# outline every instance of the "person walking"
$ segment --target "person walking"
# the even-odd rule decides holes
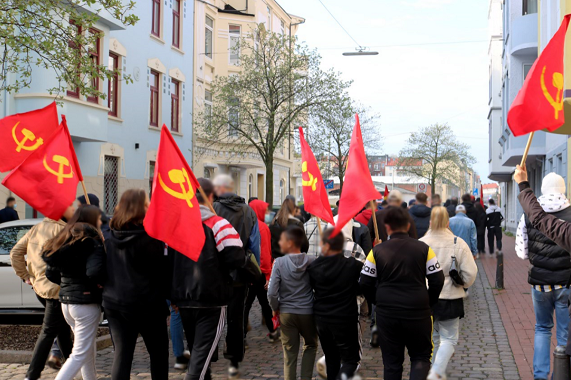
[[[464,194],[462,197],[462,205],[465,207],[466,211],[466,215],[473,221],[476,226],[477,228],[478,226],[478,215],[476,210],[474,206],[474,200],[472,195],[468,194]]]
[[[272,256],[274,260],[285,255],[286,254],[281,251],[279,242],[281,237],[282,232],[290,226],[296,226],[304,230],[304,237],[301,248],[301,252],[307,253],[309,249],[309,242],[306,235],[303,223],[294,216],[296,206],[295,205],[291,198],[286,198],[282,204],[274,219],[270,224],[269,229],[270,227],[271,236]]]
[[[101,213],[101,220],[102,224],[100,228],[104,238],[108,236],[110,231],[109,224],[110,219],[108,217],[100,208],[100,200],[96,195],[89,193],[88,198],[91,205],[95,206],[100,209]],[[85,195],[78,197],[77,199],[82,206],[87,204],[86,200]]]
[[[376,299],[377,323],[384,367],[384,380],[397,380],[402,379],[404,356],[406,347],[411,361],[410,380],[425,380],[429,372],[432,353],[432,325],[431,307],[436,304],[444,284],[444,275],[434,251],[426,244],[409,236],[410,221],[407,211],[396,207],[390,209],[382,219],[390,239],[376,246],[368,256],[360,276],[360,284],[367,299]]]
[[[452,197],[448,206],[446,206],[449,216],[450,219],[456,215],[456,208],[458,205],[458,198],[456,197]]]
[[[311,287],[314,291],[314,302],[313,309],[319,337],[324,352],[328,379],[352,378],[359,367],[361,356],[359,313],[357,301],[357,296],[361,294],[359,283],[360,274],[364,264],[356,258],[344,256],[345,239],[342,233],[330,237],[334,229],[328,229],[323,232],[321,239],[321,249],[322,255],[309,265],[307,271],[309,275]]]
[[[516,235],[516,252],[519,258],[530,261],[530,268],[528,274],[528,282],[531,286],[531,292],[536,320],[535,329],[533,368],[535,379],[547,379],[550,373],[551,343],[551,337],[554,324],[554,312],[556,319],[556,333],[557,349],[562,351],[568,340],[569,324],[570,320],[567,308],[570,291],[566,286],[571,275],[571,258],[569,252],[555,244],[552,240],[536,229],[524,213],[519,223]],[[560,220],[571,222],[571,210],[570,203],[566,195],[565,179],[554,173],[549,173],[542,181],[542,195],[538,200],[544,211]]]
[[[453,234],[459,237],[467,243],[473,255],[474,259],[479,258],[477,246],[477,228],[475,224],[471,219],[467,217],[465,208],[462,204],[456,207],[456,216],[449,219],[449,227]]]
[[[267,289],[271,275],[272,267],[271,242],[271,234],[269,228],[264,222],[269,204],[259,200],[253,200],[249,205],[256,213],[260,230],[261,238],[261,263],[260,268],[263,274],[259,281],[250,285],[246,302],[245,311],[245,337],[247,334],[247,327],[250,311],[255,300],[257,298],[261,308],[263,319],[269,332],[268,339],[272,343],[279,339],[279,331],[274,328],[272,317],[272,310],[268,302]]]
[[[486,224],[488,231],[488,248],[490,254],[494,254],[494,239],[495,237],[497,251],[502,251],[502,233],[501,222],[504,220],[503,213],[499,207],[495,205],[495,201],[491,198],[488,202],[489,206],[486,212]],[[546,189],[549,189],[551,185],[551,181],[559,183],[558,179],[552,176],[548,178],[549,175],[544,178],[548,180],[548,183],[546,185]],[[565,183],[563,181],[563,188],[565,187]],[[558,176],[554,173],[549,173],[553,175]],[[554,189],[555,191],[557,188],[557,184]],[[559,178],[563,179],[559,175]],[[542,189],[542,193],[545,194],[543,191]],[[543,190],[543,183],[542,188]]]
[[[477,237],[477,246],[478,254],[485,254],[485,244],[486,226],[487,220],[486,211],[480,202],[476,202],[475,207],[478,214]]]
[[[308,380],[312,379],[318,343],[318,335],[313,314],[313,303],[314,297],[307,269],[310,264],[314,261],[314,257],[309,256],[301,252],[301,246],[304,241],[305,232],[297,226],[291,226],[282,232],[279,243],[281,250],[285,255],[275,260],[268,291],[268,298],[274,314],[279,316],[281,328],[281,338],[284,355],[284,380],[297,380],[297,364],[300,342],[300,336],[304,338],[304,343],[301,364],[301,380]]]
[[[443,287],[437,304],[433,306],[434,329],[433,338],[435,350],[432,367],[427,380],[438,380],[445,379],[447,366],[454,353],[459,337],[460,319],[464,318],[464,310],[463,299],[465,295],[464,288],[468,288],[474,283],[478,270],[470,249],[466,242],[452,233],[449,228],[448,210],[443,207],[434,207],[431,216],[430,228],[426,235],[419,240],[430,246],[435,253],[445,278]],[[450,275],[450,271],[454,265],[462,282],[458,285]]]
[[[437,207],[441,207],[442,205],[442,200],[439,194],[433,194],[431,198],[431,208]]]
[[[66,226],[67,221],[74,216],[75,208],[73,204],[66,209],[61,219],[57,221],[47,218],[32,228],[19,240],[10,252],[12,266],[16,273],[27,285],[31,285],[38,299],[45,306],[45,311],[41,330],[35,345],[30,365],[26,374],[26,379],[33,380],[39,379],[49,357],[49,366],[53,368],[61,366],[61,360],[57,357],[50,357],[50,351],[57,336],[59,349],[64,359],[68,358],[72,351],[71,330],[64,317],[59,299],[60,287],[49,280],[46,276],[46,264],[42,257],[42,250],[46,242],[59,234]]]
[[[402,208],[402,193],[398,190],[392,190],[387,198],[388,205],[381,210],[376,211],[375,215],[377,220],[377,226],[380,242],[375,241],[376,238],[375,233],[374,222],[372,218],[369,220],[368,227],[373,245],[374,246],[379,243],[387,241],[388,235],[384,221],[385,216],[391,208],[396,208],[394,207]],[[408,232],[409,236],[417,240],[418,237],[417,231],[414,220],[407,211],[410,226]],[[367,256],[370,252],[366,252]],[[406,209],[406,207],[402,209]]]
[[[229,270],[245,267],[246,257],[240,236],[227,220],[214,214],[207,205],[214,200],[214,187],[208,179],[200,178],[198,181],[207,198],[203,198],[201,193],[196,194],[200,209],[206,239],[200,255],[196,262],[186,256],[169,248],[172,274],[172,306],[180,314],[191,352],[189,365],[185,380],[212,379],[210,363],[218,360],[218,344],[224,329],[226,320],[226,309],[232,293],[232,278]]]
[[[46,277],[52,282],[61,287],[59,297],[63,314],[74,334],[74,340],[72,352],[57,375],[55,380],[73,380],[80,370],[83,380],[96,380],[97,376],[95,367],[97,330],[101,319],[102,285],[105,281],[106,273],[105,263],[106,259],[102,233],[100,229],[101,225],[101,212],[97,206],[80,206],[62,231],[44,245],[43,258],[47,265],[46,270]]]
[[[8,197],[6,201],[6,206],[5,208],[0,210],[0,224],[7,222],[18,220],[19,220],[19,218],[18,214],[15,209],[16,209],[16,201],[14,197]]]
[[[258,220],[255,212],[245,202],[243,198],[234,193],[234,181],[228,174],[220,174],[214,178],[213,183],[215,193],[218,198],[213,205],[217,215],[227,220],[238,233],[247,254],[253,254],[257,263],[261,264],[260,257],[261,241]],[[233,270],[232,275],[234,280],[233,285],[233,293],[227,308],[227,331],[224,357],[229,360],[228,375],[232,378],[239,376],[239,365],[244,360],[245,346],[244,332],[245,306],[249,281],[241,270]]]
[[[103,289],[103,304],[114,342],[115,353],[111,373],[111,380],[129,380],[137,339],[140,333],[144,341],[150,357],[150,371],[152,380],[164,380],[168,379],[169,361],[167,319],[169,312],[166,301],[169,291],[168,258],[165,254],[165,244],[147,235],[143,223],[150,202],[144,189],[128,189],[121,197],[110,223],[110,236],[105,241],[108,277]]]
[[[364,208],[354,219],[357,222],[366,226],[371,218],[373,212],[377,211],[378,207],[377,201],[375,200],[371,202],[367,202],[367,203]]]
[[[431,208],[429,208],[427,204],[428,198],[426,194],[418,192],[415,197],[416,203],[408,210],[415,224],[417,232],[419,238],[423,237],[429,228]]]

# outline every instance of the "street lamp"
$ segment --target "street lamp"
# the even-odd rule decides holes
[[[380,54],[376,51],[369,51],[369,48],[360,46],[354,50],[357,50],[354,52],[345,52],[344,51],[343,56],[370,56],[376,55]]]

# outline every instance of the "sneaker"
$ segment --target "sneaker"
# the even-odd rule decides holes
[[[185,370],[188,368],[189,360],[189,359],[184,356],[181,356],[176,358],[176,362],[175,363],[174,368],[178,370]]]
[[[446,380],[446,376],[445,375],[441,375],[437,373],[431,369],[427,377],[427,380]]]
[[[50,355],[48,360],[47,362],[47,366],[52,369],[58,370],[62,368],[63,361],[62,358],[59,357],[55,355]]]
[[[378,331],[377,326],[374,326],[371,331],[371,338],[369,343],[371,348],[377,348],[380,346],[379,343],[379,335]]]
[[[279,330],[277,330],[272,333],[270,333],[268,334],[269,342],[272,343],[273,343],[279,340],[280,336],[280,334]]]
[[[480,255],[478,254],[477,253],[475,257],[476,261],[478,259],[480,259]]]
[[[555,353],[565,353],[566,349],[566,346],[557,346],[555,350]]]
[[[185,350],[183,353],[183,356],[188,359],[190,359],[191,355],[190,351],[189,350]]]
[[[235,366],[231,364],[228,369],[228,378],[233,379],[238,378],[239,376],[239,370],[237,365]]]

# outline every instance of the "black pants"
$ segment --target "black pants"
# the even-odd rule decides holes
[[[265,321],[266,326],[271,334],[274,332],[273,321],[272,319],[273,315],[272,310],[270,306],[268,301],[267,292],[265,288],[265,276],[262,276],[260,281],[249,286],[245,307],[244,330],[244,337],[247,333],[247,325],[249,317],[250,311],[255,300],[257,298],[259,303],[261,307],[262,315]]]
[[[488,246],[490,254],[494,253],[494,237],[495,237],[497,249],[500,251],[502,250],[502,230],[501,226],[495,226],[497,227],[488,228]]]
[[[201,379],[210,380],[211,378],[210,363],[218,361],[218,344],[222,335],[226,321],[226,306],[214,308],[180,308],[181,317],[183,326],[189,347],[191,351],[191,356],[187,374],[184,380],[197,380]]]
[[[31,380],[35,380],[39,379],[50,353],[54,341],[57,337],[59,348],[66,359],[71,353],[72,349],[71,330],[64,318],[59,300],[51,299],[47,299],[37,296],[38,300],[45,306],[45,312],[41,331],[38,337],[34,350],[31,363],[25,377]]]
[[[236,365],[243,361],[244,355],[244,315],[245,303],[247,295],[247,286],[237,286],[233,288],[233,294],[227,308],[227,324],[226,347],[224,353],[224,357],[229,360],[234,365]]]
[[[332,380],[341,379],[344,373],[348,379],[352,378],[359,367],[361,359],[360,326],[358,317],[351,321],[333,322],[327,321],[317,316],[315,318],[319,337],[325,356],[327,372],[327,379]]]
[[[401,380],[406,347],[411,361],[411,365],[410,380],[426,380],[431,366],[431,359],[433,347],[432,338],[433,323],[430,317],[420,319],[410,320],[388,317],[377,314],[377,324],[379,331],[379,341],[383,359],[385,380]]]
[[[478,253],[485,253],[485,230],[482,232],[478,232],[477,235],[477,247]]]
[[[151,375],[152,380],[167,380],[169,369],[169,342],[165,312],[166,302],[164,307],[149,307],[148,309],[136,312],[124,312],[107,308],[105,311],[114,340],[115,352],[111,376],[111,380],[129,380],[137,338],[141,334],[150,357]]]

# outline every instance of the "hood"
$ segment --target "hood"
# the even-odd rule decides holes
[[[411,214],[417,217],[422,218],[430,217],[431,213],[431,208],[425,205],[421,204],[417,204],[413,206],[409,209],[410,214]]]
[[[146,233],[142,225],[134,225],[129,227],[131,229],[121,230],[111,230],[111,232],[105,241],[109,241],[113,244],[120,248],[131,244],[137,239],[146,235]]]
[[[73,257],[88,251],[89,249],[93,247],[93,239],[87,239],[78,241],[72,244],[65,244],[58,250],[49,256],[43,255],[43,258],[46,263],[51,266],[57,267],[66,262],[72,261],[74,257]]]
[[[225,193],[218,198],[218,202],[225,206],[234,210],[235,211],[239,211],[245,203],[245,199],[233,193]]]
[[[359,215],[363,215],[365,218],[370,219],[372,216],[372,210],[368,209],[366,209],[362,211]]]
[[[466,208],[467,212],[469,210],[474,210],[475,208],[473,203],[471,202],[464,202],[460,204],[462,205]]]
[[[216,215],[210,210],[210,208],[204,205],[200,205],[201,219],[203,222],[205,221]]]
[[[298,273],[303,276],[308,266],[311,262],[309,257],[305,254],[287,254],[285,262],[290,272],[294,273]]]
[[[260,200],[254,200],[249,203],[249,206],[253,209],[256,214],[257,218],[260,222],[264,222],[265,218],[266,212],[269,206],[269,204]]]
[[[559,193],[549,194],[543,195],[538,198],[538,201],[542,207],[545,212],[550,213],[554,213],[565,209],[569,207],[571,202],[566,198],[565,194]],[[491,206],[487,209],[489,210],[495,207],[497,210],[497,206]]]

